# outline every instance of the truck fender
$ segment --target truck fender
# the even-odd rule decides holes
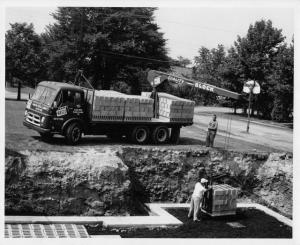
[[[83,120],[76,118],[70,118],[72,119],[68,119],[63,125],[61,129],[61,132],[63,136],[65,132],[65,131],[70,124],[74,122],[76,122],[80,124],[82,127],[84,133],[85,131],[85,124]]]

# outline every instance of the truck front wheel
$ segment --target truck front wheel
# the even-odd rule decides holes
[[[77,144],[80,140],[82,135],[82,129],[79,123],[71,123],[67,128],[65,136],[68,144],[73,145]]]
[[[148,141],[149,137],[149,131],[148,127],[144,127],[138,126],[134,128],[131,135],[131,140],[135,143],[141,144],[145,144]]]
[[[169,130],[168,128],[163,126],[158,126],[160,127],[157,127],[153,130],[152,135],[152,141],[156,144],[162,144],[166,143],[169,139]]]

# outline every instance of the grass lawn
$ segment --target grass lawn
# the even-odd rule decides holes
[[[157,228],[149,229],[145,228],[133,229],[112,229],[101,227],[86,227],[90,235],[119,235],[124,238],[292,238],[292,228],[278,221],[274,218],[256,209],[245,209],[239,208],[237,211],[237,215],[233,216],[211,218],[207,215],[201,214],[202,222],[198,222],[196,223],[187,218],[188,209],[184,208],[178,208],[176,209],[167,209],[170,213],[183,222],[183,225],[176,228]],[[243,228],[233,228],[226,223],[228,222],[237,222],[244,226]]]

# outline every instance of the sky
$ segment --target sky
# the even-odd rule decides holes
[[[286,42],[290,43],[294,32],[294,13],[292,8],[243,8],[239,7],[233,8],[202,7],[192,8],[179,8],[161,7],[155,13],[155,19],[160,28],[160,31],[164,33],[164,36],[167,40],[168,55],[174,58],[181,56],[188,58],[192,60],[197,54],[200,47],[215,48],[218,44],[222,44],[227,48],[232,46],[238,35],[245,36],[250,25],[261,19],[269,19],[273,22],[273,26],[282,30],[283,35],[286,36]],[[50,14],[54,12],[57,7],[7,7],[5,13],[5,27],[7,31],[10,27],[9,23],[22,22],[33,23],[37,33],[43,32],[46,26],[54,22],[54,20]]]

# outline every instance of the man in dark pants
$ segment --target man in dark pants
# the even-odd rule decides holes
[[[218,123],[216,119],[216,115],[214,113],[212,120],[209,122],[208,127],[207,135],[206,140],[206,146],[209,147],[213,147],[214,141],[217,131],[218,127]]]

